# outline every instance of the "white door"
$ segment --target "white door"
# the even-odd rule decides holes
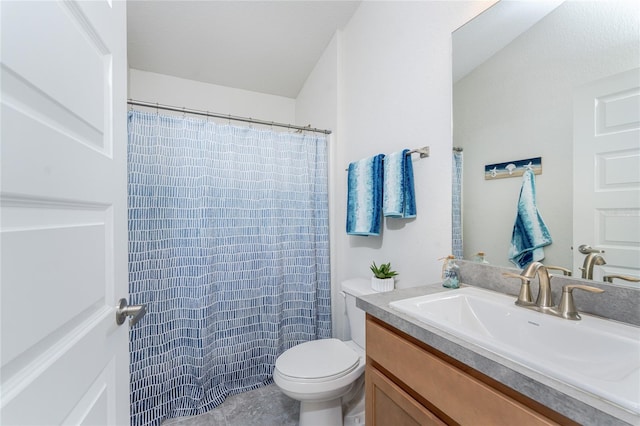
[[[119,1],[4,1],[0,1],[1,27],[1,227],[1,326],[1,382],[0,425],[106,424],[129,424],[128,326],[116,326],[115,309],[119,297],[127,297],[126,172],[126,3]]]
[[[594,279],[601,280],[604,274],[622,274],[640,276],[640,69],[635,69],[602,79],[577,89],[574,94],[574,213],[573,244],[575,273],[580,276],[577,267],[582,265],[585,255],[578,251],[579,246],[585,244],[604,251],[603,256],[607,264],[594,269]]]

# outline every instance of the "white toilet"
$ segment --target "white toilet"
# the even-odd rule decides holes
[[[371,287],[370,279],[352,279],[342,283],[352,340],[325,339],[306,342],[298,345],[286,351],[276,359],[274,374],[274,381],[285,395],[300,401],[299,426],[335,426],[350,424],[364,425],[364,384],[365,350],[365,312],[356,307],[355,297],[376,292]],[[343,405],[345,409],[345,414],[343,419]]]

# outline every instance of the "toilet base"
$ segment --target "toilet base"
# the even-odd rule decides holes
[[[355,387],[348,394],[343,397],[343,426],[365,426],[365,397],[364,374],[356,381]]]
[[[342,425],[342,409],[341,398],[324,401],[301,401],[300,406],[299,426],[317,426],[338,425]]]

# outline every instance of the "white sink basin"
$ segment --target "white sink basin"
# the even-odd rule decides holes
[[[474,287],[465,287],[455,290],[392,302],[390,306],[419,320],[471,341],[489,350],[535,370],[557,378],[615,403],[636,413],[640,413],[640,328],[584,315],[580,321],[572,321],[514,306],[515,296],[510,296]]]

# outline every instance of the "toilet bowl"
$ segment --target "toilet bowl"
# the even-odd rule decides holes
[[[348,408],[347,416],[350,422],[364,424],[364,392],[365,344],[364,340],[365,312],[355,307],[355,296],[373,293],[369,280],[348,280],[343,283],[342,288],[344,294],[351,331],[352,340],[342,341],[334,338],[311,341],[300,344],[284,352],[276,361],[273,377],[275,383],[285,395],[300,401],[300,426],[314,426],[343,425],[343,405]]]
[[[352,390],[357,380],[364,373],[365,359],[363,350],[356,350],[357,346],[351,342],[343,342],[337,339],[325,339],[308,342],[298,345],[286,352],[277,359],[274,374],[274,381],[284,394],[292,398],[300,401],[300,419],[299,424],[303,426],[318,425],[342,425],[342,397]]]

